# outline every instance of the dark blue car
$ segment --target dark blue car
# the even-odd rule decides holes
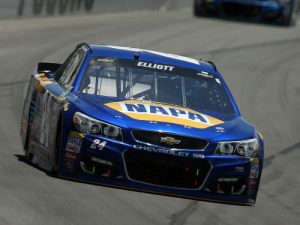
[[[37,165],[61,177],[109,186],[179,197],[228,203],[250,205],[255,203],[263,165],[264,146],[262,138],[255,128],[243,119],[222,77],[214,64],[185,57],[146,50],[113,46],[83,44],[77,47],[62,65],[51,63],[39,63],[37,74],[32,75],[25,100],[21,128],[21,135],[27,161]]]
[[[296,24],[297,16],[299,9],[299,0],[194,0],[194,14],[198,16],[204,16],[221,15],[228,14],[248,16],[255,17],[260,20],[269,21],[277,21],[283,25],[288,26]]]

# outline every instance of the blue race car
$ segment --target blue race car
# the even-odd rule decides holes
[[[262,138],[255,128],[243,119],[222,77],[214,64],[185,57],[146,50],[114,46],[92,45],[81,43],[71,54],[62,65],[51,63],[39,63],[38,72],[31,77],[24,105],[21,128],[21,134],[26,160],[56,174],[60,177],[109,186],[179,197],[235,204],[251,205],[255,203],[263,165],[264,146]]]
[[[300,8],[299,0],[194,0],[194,14],[197,16],[208,16],[221,14],[240,15],[255,17],[261,20],[268,21],[279,21],[283,25],[287,26],[296,25],[297,16]]]

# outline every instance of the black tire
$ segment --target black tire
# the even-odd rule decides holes
[[[30,157],[29,150],[29,143],[28,145],[30,136],[29,132],[30,130],[29,126],[27,129],[25,142],[24,147],[25,155],[24,153],[24,158],[26,162],[27,162],[31,161],[32,157],[31,155]]]
[[[205,6],[205,1],[203,0],[194,0],[194,15],[197,16],[206,16],[207,14],[207,10]]]
[[[29,146],[30,136],[31,127],[28,127],[27,134],[26,132],[26,137],[24,149],[25,152],[24,156],[25,162],[31,165],[35,164],[32,162],[33,158],[33,154],[34,153],[30,152]]]
[[[25,160],[28,164],[32,164],[33,154],[28,151],[30,150],[26,149],[25,150],[25,155],[24,156]]]
[[[31,133],[31,114],[29,110],[28,120],[28,124],[26,133],[26,137],[23,149],[24,149],[25,152],[24,157],[25,161],[30,164],[32,163],[33,155],[34,154],[30,153],[29,145]]]
[[[61,134],[61,130],[59,129],[57,130],[56,145],[55,152],[54,163],[52,171],[52,175],[57,177],[59,174],[59,153],[61,145],[61,141],[62,137]]]

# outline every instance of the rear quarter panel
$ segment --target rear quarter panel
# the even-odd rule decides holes
[[[32,75],[29,82],[26,95],[24,102],[22,115],[21,120],[21,128],[20,132],[23,148],[26,148],[27,142],[26,144],[27,134],[30,122],[29,119],[29,115],[30,107],[32,99],[33,94],[36,90],[37,86],[37,82],[38,84],[36,77],[33,75]]]

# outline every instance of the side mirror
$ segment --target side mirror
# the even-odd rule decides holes
[[[39,63],[38,64],[37,72],[40,73],[49,73],[54,74],[58,69],[61,65],[62,64],[52,63],[41,62]]]

